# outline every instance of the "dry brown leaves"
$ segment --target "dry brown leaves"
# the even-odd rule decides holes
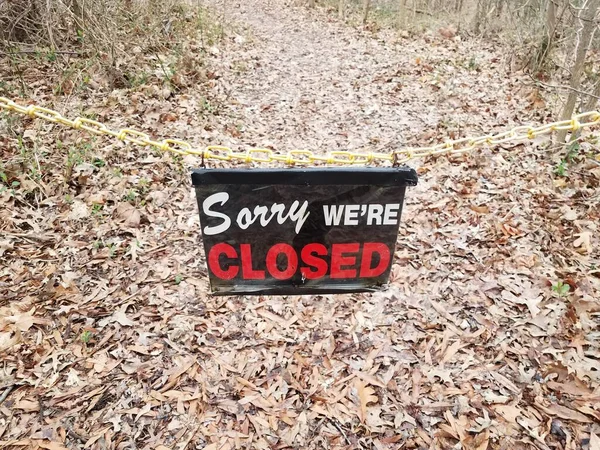
[[[563,178],[552,174],[558,156],[543,148],[522,145],[497,149],[461,159],[429,161],[420,167],[421,184],[409,192],[389,291],[369,295],[214,298],[208,295],[195,201],[190,188],[188,168],[195,161],[181,161],[32,121],[1,119],[0,154],[9,187],[0,193],[0,448],[142,448],[146,449],[333,448],[600,449],[600,382],[599,361],[600,283],[598,239],[600,171],[580,158]],[[407,141],[420,144],[477,132],[498,130],[549,115],[547,111],[533,111],[517,90],[520,79],[501,64],[497,49],[455,38],[402,39],[390,34],[372,35],[331,22],[323,11],[310,12],[260,0],[252,0],[227,13],[249,28],[249,34],[232,36],[211,53],[211,75],[205,84],[173,92],[160,85],[58,97],[40,74],[29,79],[34,100],[75,114],[79,108],[115,126],[134,125],[159,137],[182,137],[200,143],[273,146],[278,149],[301,148],[390,150]],[[569,288],[562,296],[552,288],[559,280]],[[78,155],[70,171],[64,167]]]

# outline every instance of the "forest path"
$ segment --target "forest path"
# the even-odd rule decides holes
[[[415,142],[414,137],[442,140],[450,133],[461,133],[463,129],[489,129],[495,127],[497,119],[505,123],[510,115],[512,81],[506,74],[506,69],[493,51],[480,48],[479,43],[443,38],[434,33],[418,38],[403,38],[392,32],[372,32],[354,29],[327,15],[322,9],[312,10],[299,6],[290,6],[280,0],[249,0],[224,6],[221,0],[213,0],[212,4],[225,18],[248,28],[251,42],[225,49],[219,57],[221,82],[227,87],[230,118],[234,117],[237,125],[232,138],[225,142],[230,145],[269,146],[283,151],[291,149],[389,151]],[[489,109],[490,104],[504,106],[494,111],[493,123],[481,124],[481,107]]]

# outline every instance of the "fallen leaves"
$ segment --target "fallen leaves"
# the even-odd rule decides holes
[[[497,449],[503,446],[582,449],[598,450],[598,295],[598,175],[594,168],[554,179],[552,157],[545,147],[525,145],[479,152],[457,159],[434,158],[423,163],[421,185],[408,191],[391,284],[385,291],[364,295],[215,298],[209,297],[195,201],[187,170],[199,162],[128,147],[101,137],[88,141],[77,131],[45,127],[27,119],[19,123],[34,168],[37,156],[44,170],[34,181],[21,173],[25,163],[10,132],[0,136],[0,148],[8,175],[25,187],[0,192],[0,358],[0,446],[19,448],[102,448],[109,447],[230,449],[235,448],[444,448]],[[230,11],[239,23],[261,23],[259,38],[233,39],[207,63],[206,77],[212,85],[173,89],[161,83],[100,93],[90,85],[82,97],[75,88],[67,103],[53,95],[51,86],[36,83],[32,93],[40,103],[64,105],[65,113],[82,111],[117,128],[135,126],[158,137],[180,137],[196,143],[223,143],[234,147],[262,144],[274,150],[298,148],[377,151],[406,143],[418,145],[540,121],[528,108],[543,108],[536,94],[524,102],[514,92],[521,79],[505,75],[497,50],[480,41],[436,38],[435,46],[418,37],[403,39],[397,51],[397,35],[383,33],[381,42],[280,4],[249,0]],[[56,147],[56,139],[90,157],[64,177],[65,154]],[[473,55],[481,66],[477,71],[461,68]],[[559,294],[550,287],[559,281],[570,288]]]
[[[576,233],[575,236],[578,238],[573,242],[573,246],[580,252],[584,254],[588,254],[592,252],[592,232],[585,231],[580,233]]]
[[[589,450],[600,450],[600,437],[596,434],[592,432],[590,435],[589,446]]]
[[[9,315],[11,311],[9,308],[0,308],[0,352],[7,350],[19,343],[22,339],[22,332],[27,332],[32,326],[37,325],[43,326],[50,324],[50,321],[35,314],[36,310],[32,308],[28,311]]]
[[[40,410],[40,406],[39,401],[31,399],[22,399],[15,403],[14,406],[15,409],[21,410],[24,412],[37,412]]]
[[[54,442],[50,441],[33,439],[18,440],[8,441],[0,441],[0,446],[3,447],[22,447],[34,449],[38,449],[39,448],[49,450],[69,450],[69,448],[58,442]]]
[[[536,407],[547,414],[551,416],[556,416],[561,418],[570,420],[582,423],[592,423],[591,419],[585,415],[577,411],[558,404],[552,404],[546,407],[541,404],[536,403]]]

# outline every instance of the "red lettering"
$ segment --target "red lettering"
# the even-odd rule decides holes
[[[239,273],[239,266],[230,264],[227,270],[222,269],[220,262],[221,255],[224,255],[229,258],[237,258],[237,253],[233,247],[226,243],[219,243],[212,247],[209,252],[208,259],[208,265],[213,274],[219,278],[225,280],[233,279]]]
[[[279,280],[283,280],[291,278],[296,272],[298,265],[298,257],[293,247],[288,244],[280,243],[282,244],[277,244],[270,248],[267,254],[266,261],[267,271],[275,278]],[[280,254],[285,254],[287,259],[287,266],[285,270],[279,270],[277,263],[277,259]]]
[[[212,274],[222,280],[230,280],[240,275],[245,280],[264,280],[270,277],[280,280],[287,280],[293,277],[297,272],[301,260],[300,272],[304,279],[313,280],[326,277],[329,272],[330,279],[376,278],[385,273],[391,263],[392,251],[388,246],[382,243],[370,242],[362,244],[358,243],[337,243],[329,246],[319,243],[311,243],[298,250],[286,243],[279,243],[274,245],[269,249],[265,258],[266,269],[254,269],[253,264],[252,244],[240,244],[239,253],[232,245],[223,242],[213,246],[210,250],[208,256],[208,266]]]
[[[315,279],[323,277],[327,273],[328,267],[327,262],[321,258],[314,256],[314,254],[321,256],[327,255],[327,249],[324,244],[312,243],[314,244],[309,244],[304,247],[301,252],[301,258],[304,263],[310,267],[302,267],[301,270],[302,275],[307,279]],[[310,268],[314,268],[314,270]]]
[[[386,270],[390,262],[390,251],[388,247],[381,243],[365,243],[363,247],[363,252],[361,262],[361,266],[360,277],[364,278],[371,277],[378,277]],[[373,256],[376,252],[379,256],[379,261],[376,267],[372,267],[373,261]]]
[[[242,279],[265,279],[265,270],[254,270],[252,266],[252,255],[251,248],[250,244],[241,244],[240,246],[242,267]]]
[[[347,244],[333,244],[331,252],[331,272],[330,276],[332,279],[349,278],[356,278],[357,270],[355,269],[348,269],[347,266],[352,266],[356,264],[356,255],[352,256],[342,256],[346,253],[357,253],[360,247],[359,243],[349,243]],[[341,268],[345,266],[345,270]]]

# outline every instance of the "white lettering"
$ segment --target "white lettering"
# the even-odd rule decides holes
[[[346,205],[345,208],[344,225],[358,225],[358,216],[360,209],[360,205]]]
[[[296,200],[291,205],[289,213],[288,218],[296,222],[295,231],[297,235],[307,219],[310,213],[306,211],[308,207],[308,201],[303,202],[302,206],[300,206],[300,202]]]
[[[244,230],[254,223],[259,219],[262,227],[266,227],[275,216],[280,225],[289,220],[296,222],[295,230],[297,235],[311,213],[307,212],[308,206],[308,201],[304,201],[301,206],[299,201],[294,201],[291,206],[287,214],[285,214],[285,204],[274,203],[270,209],[271,215],[267,216],[269,208],[265,206],[255,206],[253,214],[249,208],[244,208],[239,211],[236,221],[239,227]]]
[[[400,208],[400,204],[386,204],[383,222],[384,225],[396,225],[398,222],[398,212]]]
[[[271,207],[272,216],[269,218],[269,222],[277,213],[277,220],[279,224],[283,223],[283,216],[285,208],[285,205],[283,204],[274,203]]]
[[[222,219],[222,223],[218,225],[205,227],[203,231],[205,235],[214,235],[222,233],[229,229],[231,222],[230,218],[227,215],[211,210],[212,206],[218,203],[222,206],[229,200],[229,194],[225,192],[221,192],[212,195],[206,198],[203,203],[203,208],[204,214],[210,217],[216,217]]]
[[[368,207],[367,221],[367,225],[373,225],[373,223],[376,225],[382,225],[382,214],[384,209],[382,205],[378,204],[369,204]]]
[[[264,206],[256,206],[254,209],[254,213],[256,216],[260,216],[260,223],[262,227],[264,227],[268,225],[273,216],[273,214],[268,218],[267,219],[267,214],[269,210],[268,207]]]
[[[256,217],[253,218],[249,209],[247,208],[243,208],[238,214],[237,219],[237,223],[240,228],[244,230],[248,228],[255,221]]]
[[[344,206],[342,205],[323,205],[324,217],[326,226],[338,226],[340,223],[342,217]]]

